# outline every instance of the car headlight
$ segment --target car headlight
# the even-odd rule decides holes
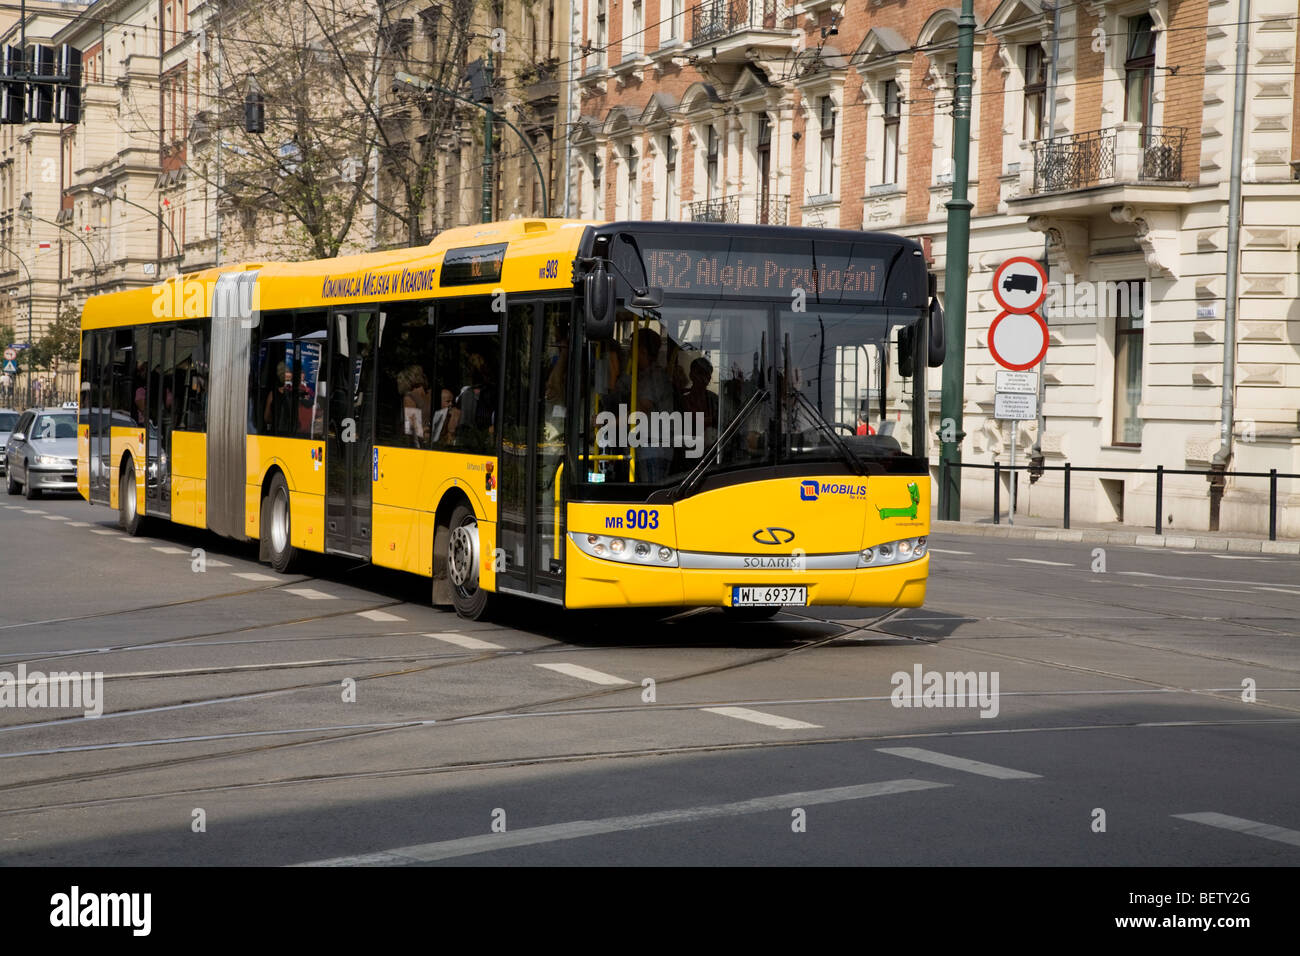
[[[35,461],[38,466],[53,467],[75,467],[75,460],[69,459],[64,457],[41,455],[37,455]]]
[[[903,539],[865,548],[860,551],[858,567],[878,567],[909,562],[920,559],[927,552],[927,536]]]
[[[586,554],[601,559],[648,566],[667,567],[678,567],[678,557],[675,549],[657,543],[621,536],[612,536],[588,533],[572,533],[568,535],[578,548]]]

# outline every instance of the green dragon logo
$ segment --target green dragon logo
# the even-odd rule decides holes
[[[920,495],[917,483],[913,482],[907,485],[911,501],[910,507],[884,507],[876,506],[881,519],[890,518],[916,518],[920,499]]]

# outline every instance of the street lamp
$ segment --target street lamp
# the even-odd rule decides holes
[[[528,137],[503,114],[495,111],[491,107],[444,88],[405,72],[399,71],[395,73],[393,86],[394,92],[401,86],[408,86],[422,92],[436,92],[484,110],[490,117],[500,121],[516,132],[531,156],[540,181],[542,196],[543,216],[548,218],[550,209],[547,183],[537,156]]]
[[[154,216],[168,233],[172,241],[174,249],[178,250],[177,255],[183,255],[184,251],[171,228],[159,213],[129,199],[124,195],[117,195],[106,190],[100,186],[92,186],[92,192],[110,200],[116,199],[147,212]],[[161,278],[161,268],[162,256],[156,260],[156,267],[158,271],[158,277]],[[169,256],[165,258],[173,258]]]
[[[33,278],[29,268],[21,257],[6,245],[0,243],[0,249],[13,255],[15,259],[23,268],[27,275],[28,297],[27,323],[28,327],[27,346],[29,353],[33,345],[32,317],[34,309]],[[32,379],[32,370],[29,357],[27,361],[27,406],[30,407],[32,403],[31,389]],[[15,290],[11,289],[10,296],[16,296]]]
[[[99,288],[99,276],[100,270],[96,259],[87,241],[77,232],[57,222],[45,219],[36,215],[29,209],[22,212],[26,217],[38,221],[54,226],[78,239],[86,249],[92,264],[92,285],[94,294],[98,294]]]

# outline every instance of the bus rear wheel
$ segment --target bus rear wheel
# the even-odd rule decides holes
[[[291,518],[290,499],[286,482],[282,474],[276,473],[262,502],[262,540],[266,547],[266,554],[272,568],[279,573],[291,573],[300,560],[300,551],[291,544]]]
[[[135,471],[133,463],[127,462],[121,474],[119,489],[119,527],[130,536],[140,536],[144,518],[138,513],[138,506]]]
[[[458,615],[469,620],[479,620],[487,616],[492,604],[492,595],[481,586],[479,577],[480,559],[480,541],[477,520],[471,508],[461,503],[452,511],[447,539],[446,568],[454,606]]]

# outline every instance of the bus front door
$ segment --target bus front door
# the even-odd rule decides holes
[[[330,361],[327,392],[328,422],[326,441],[326,550],[369,560],[371,556],[371,508],[372,474],[377,465],[373,435],[374,368],[382,315],[373,311],[334,312],[330,324]]]
[[[111,447],[110,414],[112,403],[112,331],[97,331],[86,334],[87,355],[83,355],[83,364],[87,365],[93,377],[94,384],[88,394],[82,396],[81,418],[88,424],[89,448],[88,458],[89,480],[89,500],[95,504],[109,505],[111,480]]]
[[[562,490],[566,414],[570,303],[544,301],[514,304],[509,308],[503,355],[502,382],[520,382],[527,387],[505,390],[500,431],[500,475],[498,499],[499,542],[505,567],[498,573],[499,589],[563,601],[564,513]]]

